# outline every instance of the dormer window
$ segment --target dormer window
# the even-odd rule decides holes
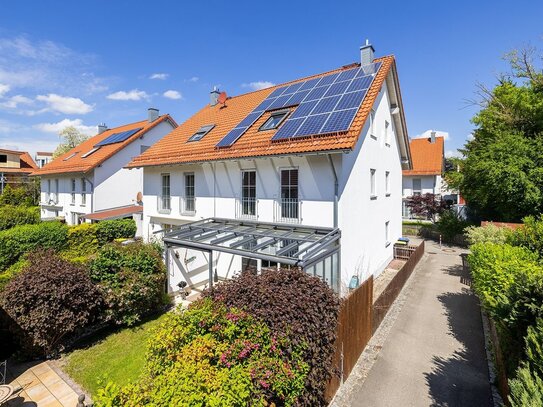
[[[190,137],[188,141],[190,142],[194,141],[198,141],[200,140],[216,126],[214,125],[205,125],[207,126],[202,126],[195,134]]]
[[[3,154],[0,154],[0,163],[7,163],[7,155]]]
[[[289,110],[283,110],[281,111],[273,112],[270,116],[259,129],[259,131],[271,130],[274,129],[278,128],[280,125],[285,119],[289,113]]]
[[[73,153],[67,157],[62,160],[65,161],[66,161],[70,159],[76,155],[78,153],[76,152]]]

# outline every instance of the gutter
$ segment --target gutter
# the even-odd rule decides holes
[[[338,204],[339,186],[337,173],[335,168],[331,154],[328,154],[328,158],[334,177],[334,198],[333,219],[333,224],[334,228],[338,228]]]

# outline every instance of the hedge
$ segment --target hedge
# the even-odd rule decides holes
[[[68,240],[68,227],[58,222],[44,222],[34,225],[22,225],[6,230],[0,232],[0,270],[3,271],[16,262],[24,254],[38,248],[50,248],[58,251],[66,248]]]
[[[137,228],[135,221],[132,219],[121,219],[119,220],[110,220],[102,221],[96,224],[96,234],[99,244],[103,245],[116,239],[121,238],[134,238]]]
[[[12,206],[6,206],[0,207],[0,231],[8,229],[18,225],[31,224],[35,224],[40,223],[40,208],[32,206],[28,207],[24,206]]]

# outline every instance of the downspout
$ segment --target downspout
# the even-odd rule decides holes
[[[328,154],[328,157],[334,178],[334,197],[333,218],[333,224],[334,228],[338,228],[338,204],[339,186],[337,173],[332,159],[331,154]]]
[[[216,177],[215,166],[215,162],[212,162],[211,164],[213,175],[213,217],[216,217]]]

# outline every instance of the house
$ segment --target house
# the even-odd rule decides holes
[[[361,50],[361,61],[329,71],[234,97],[212,90],[210,103],[165,137],[128,164],[128,168],[143,169],[143,233],[146,240],[162,240],[165,245],[169,292],[176,292],[179,284],[199,289],[231,276],[242,269],[259,269],[271,267],[300,267],[324,280],[337,291],[343,294],[371,275],[378,275],[393,258],[393,244],[402,232],[401,203],[402,169],[410,169],[409,144],[394,56],[375,58],[372,45],[365,45]]]
[[[63,217],[70,226],[86,221],[95,221],[133,216],[141,220],[141,193],[143,185],[143,170],[129,170],[124,167],[136,156],[140,154],[158,141],[178,125],[169,115],[159,115],[158,109],[148,109],[148,120],[137,122],[109,129],[103,124],[98,126],[98,134],[85,141],[31,174],[41,177],[41,218],[46,219]]]
[[[33,172],[37,167],[31,156],[26,152],[14,150],[0,149],[0,193],[4,191],[5,186],[10,185],[15,186],[27,182],[29,174]]]
[[[46,164],[53,160],[53,153],[51,152],[36,152],[35,157],[35,161],[38,167],[39,168],[41,168]]]

